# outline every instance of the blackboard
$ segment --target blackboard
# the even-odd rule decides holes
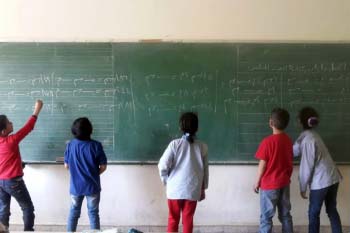
[[[190,110],[198,112],[200,121],[199,138],[208,144],[210,161],[214,163],[254,163],[254,154],[259,143],[263,138],[271,133],[268,124],[270,110],[278,105],[287,109],[291,112],[291,121],[287,131],[294,140],[300,131],[296,121],[296,113],[302,106],[310,105],[316,108],[321,114],[320,132],[335,159],[339,162],[349,163],[350,138],[350,44],[344,44],[226,43],[0,43],[0,113],[5,114],[13,121],[15,130],[22,126],[32,111],[34,101],[39,98],[44,100],[44,108],[34,131],[21,144],[21,152],[24,160],[34,162],[51,162],[63,155],[66,142],[71,139],[70,126],[75,117],[88,116],[94,125],[93,138],[101,141],[108,156],[109,161],[119,163],[140,163],[157,162],[170,140],[181,136],[178,125],[178,118],[181,112]]]

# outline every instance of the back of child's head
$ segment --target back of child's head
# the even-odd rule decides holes
[[[5,129],[6,129],[7,125],[7,116],[5,115],[0,115],[0,132]]]
[[[88,118],[84,117],[83,117],[75,120],[72,125],[71,130],[72,133],[75,137],[76,138],[80,140],[90,140],[93,129],[92,125]]]
[[[319,115],[315,109],[311,107],[303,107],[299,112],[298,118],[304,130],[309,129],[315,128],[319,123]]]
[[[184,112],[180,117],[179,121],[180,127],[183,132],[186,136],[187,141],[193,144],[195,135],[198,129],[198,117],[196,113],[192,112]]]
[[[270,118],[272,122],[272,126],[279,130],[284,130],[288,125],[290,117],[288,111],[282,108],[274,108],[271,113],[271,114]]]

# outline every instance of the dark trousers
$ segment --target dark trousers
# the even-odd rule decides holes
[[[34,231],[34,217],[35,219],[34,211],[34,207],[30,196],[26,186],[22,178],[20,177],[12,179],[4,180],[0,180],[0,222],[8,228],[9,227],[10,207],[11,200],[11,196],[15,198],[22,210],[23,214],[24,227],[24,231]]]
[[[309,213],[309,233],[320,233],[320,213],[323,203],[325,203],[326,211],[331,223],[332,233],[342,233],[342,229],[341,222],[337,209],[336,204],[337,206],[337,195],[339,183],[330,186],[322,189],[316,190],[310,190]]]

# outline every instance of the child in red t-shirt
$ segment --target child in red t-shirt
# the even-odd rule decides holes
[[[23,212],[24,227],[24,231],[33,231],[34,221],[34,207],[30,196],[23,179],[22,178],[23,174],[21,157],[19,148],[19,144],[33,129],[44,102],[40,100],[36,101],[36,102],[33,114],[28,120],[26,124],[17,132],[13,134],[13,125],[5,115],[0,115],[0,222],[8,228],[9,226],[10,207],[11,197],[14,197],[19,204]]]
[[[288,124],[289,120],[289,114],[286,110],[279,108],[273,109],[270,117],[269,124],[273,132],[273,134],[263,139],[256,153],[256,158],[260,160],[259,163],[257,178],[256,182],[254,186],[254,191],[258,194],[260,188],[260,202],[261,212],[259,233],[272,233],[272,219],[275,213],[276,207],[278,208],[278,216],[282,226],[282,233],[293,233],[293,228],[292,217],[290,213],[291,208],[290,199],[290,180],[293,168],[293,146],[292,141],[284,131]]]

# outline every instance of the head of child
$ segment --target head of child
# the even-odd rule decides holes
[[[8,136],[12,131],[13,133],[13,126],[12,122],[9,121],[6,115],[0,115],[0,136],[2,137],[4,137]]]
[[[288,125],[290,116],[287,110],[280,108],[277,108],[273,109],[270,116],[270,120],[269,122],[270,126],[273,130],[280,131],[284,131],[285,129]]]
[[[91,136],[93,129],[92,125],[88,118],[84,117],[80,118],[79,118],[74,121],[71,128],[71,131],[75,138],[86,141],[91,139]]]
[[[319,124],[319,115],[316,110],[311,107],[303,107],[299,112],[298,118],[300,123],[304,130],[306,130],[314,128]]]
[[[191,143],[193,143],[195,135],[198,129],[198,117],[196,113],[192,112],[184,112],[180,117],[179,121],[180,127],[186,137],[186,140]]]

